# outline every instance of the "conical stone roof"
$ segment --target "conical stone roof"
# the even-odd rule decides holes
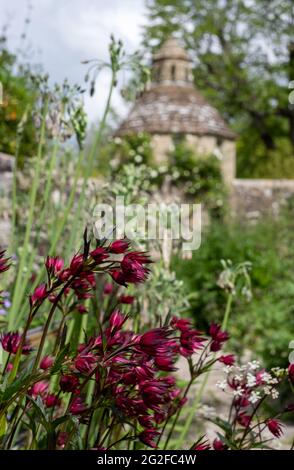
[[[152,72],[152,81],[150,85],[136,101],[127,118],[123,121],[115,135],[121,136],[128,134],[144,132],[152,134],[175,134],[210,135],[228,139],[235,139],[235,134],[228,126],[215,108],[208,104],[198,90],[194,87],[191,70],[192,64],[186,52],[175,39],[168,39],[153,57]]]

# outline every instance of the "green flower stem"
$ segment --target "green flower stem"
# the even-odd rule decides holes
[[[23,272],[27,259],[30,239],[34,216],[37,193],[39,185],[41,166],[42,153],[45,139],[46,121],[46,116],[48,108],[48,100],[46,100],[44,106],[42,116],[42,122],[40,135],[40,139],[38,147],[36,166],[30,194],[30,198],[29,211],[24,240],[18,268],[18,271],[14,289],[11,309],[9,313],[8,324],[9,328],[12,328],[22,300],[21,296],[18,294],[23,281]]]
[[[181,406],[178,410],[174,419],[170,430],[164,445],[163,450],[166,450],[169,442],[173,434],[173,432],[177,423],[182,410],[182,408]],[[194,377],[192,377],[189,382],[186,388],[184,393],[183,398],[187,398],[186,397],[193,383],[194,379]],[[177,447],[177,449],[180,449],[182,447]]]
[[[21,138],[22,137],[18,136],[16,150],[15,155],[15,159],[13,169],[12,193],[12,224],[11,231],[10,248],[10,252],[13,253],[15,252],[16,244],[16,224],[17,202],[17,170],[18,166],[19,154]]]
[[[78,225],[80,221],[81,214],[85,198],[85,194],[88,180],[91,175],[93,168],[94,159],[96,152],[100,145],[108,114],[109,113],[112,96],[115,85],[115,77],[113,72],[112,76],[107,99],[103,115],[96,135],[88,156],[86,171],[85,171],[81,193],[79,197],[78,204],[77,208],[75,212],[75,218],[71,230],[71,234],[69,242],[67,246],[66,254],[68,254],[70,249],[74,246],[75,242],[76,235],[78,231]]]
[[[194,403],[190,409],[190,412],[186,419],[181,433],[176,446],[177,449],[181,449],[181,447],[186,438],[191,427],[192,422],[195,414],[199,407],[202,400],[203,394],[207,384],[210,372],[208,371],[195,397]],[[227,327],[229,318],[232,306],[233,294],[229,292],[228,296],[224,315],[222,323],[222,328],[224,331]]]
[[[232,305],[233,295],[234,294],[230,293],[228,295],[225,312],[222,324],[222,330],[226,330],[228,325],[229,316],[231,311]]]
[[[50,202],[51,187],[52,187],[53,172],[56,165],[57,159],[57,155],[59,148],[59,142],[56,138],[53,145],[52,153],[50,159],[49,170],[46,174],[46,183],[44,192],[43,197],[43,206],[41,214],[39,220],[39,228],[35,243],[35,246],[38,246],[40,237],[40,234],[49,208],[48,205]]]
[[[66,283],[62,288],[58,295],[57,296],[51,308],[46,321],[43,331],[36,357],[33,367],[33,371],[31,372],[35,372],[38,367],[41,357],[49,328],[52,319],[55,311],[61,298],[65,291],[70,285],[73,281],[75,277],[76,276],[72,276]]]

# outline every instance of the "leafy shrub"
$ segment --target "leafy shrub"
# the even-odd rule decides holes
[[[224,195],[224,188],[219,161],[215,155],[196,155],[192,148],[189,147],[182,139],[180,142],[176,143],[174,149],[170,155],[170,164],[169,168],[171,177],[174,184],[178,185],[184,188],[184,192],[188,195],[192,195],[202,200],[204,195],[211,203],[222,204],[220,201]]]
[[[174,259],[173,266],[179,278],[184,280],[188,290],[192,314],[201,326],[206,327],[209,321],[214,318],[219,320],[226,301],[226,296],[224,292],[217,284],[218,277],[222,269],[220,263],[220,259],[231,259],[234,264],[246,261],[252,262],[251,280],[253,297],[249,303],[243,295],[236,296],[233,306],[233,311],[230,321],[230,330],[234,338],[232,342],[236,350],[241,351],[248,348],[261,357],[268,367],[274,364],[283,365],[287,363],[289,352],[289,342],[294,338],[294,282],[293,259],[293,234],[291,218],[290,214],[275,220],[263,220],[254,225],[246,225],[239,222],[226,225],[214,222],[209,227],[202,237],[202,243],[200,249],[194,253],[191,260]]]
[[[31,71],[28,67],[18,63],[16,56],[10,52],[7,46],[5,36],[0,39],[0,80],[3,90],[3,103],[0,107],[0,151],[6,153],[14,155],[19,149],[22,156],[31,156],[35,153],[37,139],[33,120],[28,118],[37,99],[37,90],[30,78]],[[20,132],[22,133],[21,148],[18,149]]]

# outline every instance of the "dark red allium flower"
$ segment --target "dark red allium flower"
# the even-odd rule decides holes
[[[74,375],[62,375],[59,382],[60,388],[63,392],[71,392],[75,393],[78,391],[79,383],[79,378]]]
[[[44,356],[41,361],[40,364],[40,368],[44,370],[50,369],[52,366],[54,362],[54,358],[49,356]]]
[[[22,335],[17,332],[7,332],[9,333],[4,333],[0,335],[0,341],[3,349],[7,352],[11,354],[16,354],[20,346],[22,338]],[[24,355],[28,355],[33,349],[30,345],[29,343],[25,342],[22,349],[22,354]]]
[[[154,356],[159,353],[159,348],[161,348],[168,345],[170,340],[168,338],[172,331],[164,327],[155,328],[148,331],[141,336],[138,342],[138,348],[143,352],[149,355]]]
[[[82,273],[84,265],[84,260],[83,255],[79,254],[75,254],[70,263],[69,272],[70,275],[74,275]]]
[[[64,261],[62,258],[58,257],[50,257],[48,256],[45,263],[46,268],[49,274],[56,276],[61,272],[64,266]]]
[[[33,305],[34,304],[46,298],[47,294],[47,288],[46,284],[43,283],[37,287],[36,288],[33,293],[31,297],[31,301]]]
[[[112,270],[111,274],[114,280],[119,284],[125,286],[129,283],[137,284],[144,282],[147,278],[150,270],[143,265],[147,264],[152,263],[150,257],[143,252],[132,252],[125,254],[121,262],[121,270]]]
[[[227,447],[222,440],[221,440],[217,438],[213,441],[213,449],[218,451],[222,451],[227,449]]]
[[[237,416],[237,421],[240,425],[244,427],[248,427],[251,421],[251,416],[246,414],[245,412],[239,412]]]
[[[58,396],[59,395],[51,394],[50,393],[46,395],[46,396],[43,400],[44,403],[47,408],[52,408],[56,406],[60,406],[61,402],[61,401]]]
[[[10,266],[9,262],[9,258],[5,258],[4,256],[5,254],[5,250],[1,251],[0,252],[0,273],[4,272],[8,270]]]
[[[112,283],[105,283],[103,290],[103,294],[108,295],[112,292],[113,288],[114,287]]]
[[[157,445],[155,441],[156,439],[160,434],[160,432],[153,428],[149,428],[151,429],[146,429],[139,434],[139,438],[141,442],[148,446],[152,448],[157,448]]]
[[[93,258],[96,264],[99,264],[105,261],[109,256],[106,251],[105,248],[101,247],[99,247],[94,250],[90,252],[91,257]]]
[[[293,363],[289,365],[288,370],[288,374],[289,378],[293,384],[294,382],[294,363]]]
[[[208,441],[203,438],[195,445],[196,446],[192,449],[195,450],[201,451],[210,450],[210,445]]]
[[[47,393],[49,387],[49,383],[48,382],[43,380],[43,381],[36,382],[30,389],[29,391],[29,395],[30,395],[34,398],[36,398],[38,396],[45,397],[45,396]]]
[[[269,430],[274,436],[278,438],[279,436],[280,438],[283,433],[282,425],[279,420],[273,419],[268,419],[266,422],[266,424]]]
[[[119,302],[123,304],[130,305],[134,302],[135,297],[127,295],[121,295],[118,300],[119,300]]]
[[[212,352],[216,352],[220,350],[224,342],[226,342],[229,338],[229,334],[226,332],[221,330],[221,326],[219,324],[213,323],[210,326],[209,330],[209,334],[212,338],[212,342],[210,348]]]
[[[128,240],[122,239],[121,240],[117,240],[111,243],[111,244],[108,248],[108,250],[110,253],[119,254],[125,253],[128,249],[130,245],[130,243]]]
[[[82,353],[77,356],[75,360],[75,368],[80,372],[86,374],[88,374],[93,371],[94,368],[97,363],[97,359],[95,355],[93,353],[89,352],[84,354]]]
[[[72,414],[74,415],[78,415],[83,413],[87,408],[82,397],[80,396],[78,396],[73,399],[69,409]]]
[[[223,355],[219,357],[218,361],[226,365],[230,366],[234,364],[235,362],[235,356],[231,354],[227,355]]]
[[[61,448],[64,448],[68,440],[69,436],[70,435],[66,432],[59,432],[57,438],[57,446]]]

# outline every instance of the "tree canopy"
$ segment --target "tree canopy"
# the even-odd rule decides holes
[[[211,104],[215,106],[238,134],[238,175],[245,177],[294,177],[294,106],[289,104],[289,82],[294,79],[294,0],[146,0],[148,12],[148,23],[145,27],[143,44],[148,51],[153,51],[166,39],[172,35],[182,40],[195,64],[194,71],[195,84]]]

